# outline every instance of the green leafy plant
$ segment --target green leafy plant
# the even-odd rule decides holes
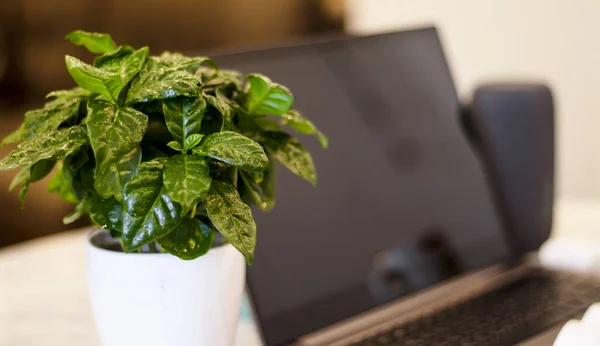
[[[94,223],[110,231],[113,236],[120,238],[124,251],[165,251],[186,260],[204,255],[212,246],[217,231],[244,255],[248,263],[252,262],[256,240],[256,227],[249,204],[253,204],[265,212],[274,207],[274,170],[276,161],[315,186],[317,178],[311,156],[298,140],[284,130],[285,124],[300,133],[316,135],[323,147],[327,147],[327,139],[311,122],[292,109],[293,97],[288,89],[259,74],[243,75],[236,71],[220,70],[211,59],[166,52],[159,56],[149,56],[149,48],[135,49],[129,45],[117,46],[109,35],[76,31],[67,35],[67,39],[98,55],[92,65],[66,55],[67,70],[79,87],[51,92],[44,108],[26,112],[21,127],[3,140],[2,144],[21,143],[0,162],[0,171],[22,167],[9,188],[21,185],[20,198],[22,203],[31,184],[56,171],[48,186],[49,191],[76,205],[73,212],[63,219],[67,224],[88,213]]]

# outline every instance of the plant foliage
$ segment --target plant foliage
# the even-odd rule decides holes
[[[67,39],[97,55],[92,65],[66,55],[66,67],[78,88],[51,92],[44,107],[26,113],[22,125],[0,144],[20,143],[0,163],[0,170],[22,169],[11,184],[11,188],[21,185],[21,203],[31,184],[55,171],[47,189],[77,206],[64,220],[67,224],[88,213],[93,222],[120,238],[124,251],[133,252],[148,244],[186,260],[202,256],[213,246],[214,232],[219,233],[245,256],[248,263],[252,262],[256,240],[256,226],[248,203],[268,212],[274,205],[274,160],[315,186],[317,178],[312,158],[300,142],[284,130],[274,119],[303,134],[315,135],[325,148],[328,139],[309,121],[292,108],[293,96],[287,88],[260,74],[243,75],[236,71],[220,70],[211,59],[204,57],[187,57],[177,53],[166,52],[159,56],[150,56],[147,46],[137,50],[128,45],[117,46],[109,35],[76,31],[67,35]]]

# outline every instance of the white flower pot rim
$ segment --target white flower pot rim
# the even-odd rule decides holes
[[[90,231],[87,241],[91,246],[91,251],[99,251],[105,253],[105,255],[126,257],[132,258],[142,256],[146,257],[150,256],[155,257],[175,257],[170,254],[165,252],[155,253],[144,253],[132,252],[128,253],[121,251],[111,250],[101,245],[104,244],[118,244],[120,247],[120,243],[115,239],[111,237],[109,232],[105,229],[101,228],[95,228]],[[224,244],[211,248],[207,254],[213,252],[218,249],[229,244],[225,242]]]

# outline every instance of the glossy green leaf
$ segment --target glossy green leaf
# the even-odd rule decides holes
[[[210,95],[204,94],[203,96],[207,103],[214,107],[221,115],[222,119],[222,123],[221,128],[222,129],[230,128],[231,123],[232,124],[234,112],[230,105],[215,97]]]
[[[117,161],[111,164],[107,170],[96,169],[94,187],[97,192],[103,196],[112,195],[118,200],[122,202],[124,186],[135,173],[142,159],[142,152],[139,146],[125,154]]]
[[[140,72],[133,80],[130,88],[127,94],[126,103],[131,104],[142,102],[149,102],[156,99],[167,99],[182,96],[195,98],[199,95],[198,81],[194,75],[176,68],[169,67],[156,61],[155,58],[148,58],[144,67]]]
[[[326,136],[316,128],[316,126],[309,120],[303,117],[297,110],[292,110],[282,116],[284,123],[286,123],[299,133],[311,135],[316,135],[320,143],[323,148],[328,148],[328,140]]]
[[[215,70],[215,69],[204,66],[200,66],[196,71],[194,75],[200,83],[201,84],[205,86],[207,84],[205,83],[210,83],[210,81],[216,77],[219,71]]]
[[[198,70],[196,73],[197,77],[200,73],[203,82],[203,86],[208,88],[213,87],[217,87],[222,85],[231,83],[235,86],[238,91],[243,91],[244,76],[239,72],[234,70],[220,70],[216,73],[212,70],[207,72]]]
[[[269,211],[273,209],[275,205],[275,181],[276,169],[275,160],[270,152],[266,151],[269,161],[269,167],[264,171],[242,171],[241,177],[246,187],[246,193],[250,195],[252,202],[264,211]]]
[[[191,155],[176,155],[172,157],[166,162],[164,170],[164,186],[166,191],[171,197],[175,201],[182,205],[184,215],[188,213],[196,204],[200,202],[210,187],[211,182],[211,178],[209,174],[209,167],[205,159],[198,155],[193,154]]]
[[[248,111],[249,114],[258,115],[282,115],[288,112],[293,102],[293,96],[287,88],[281,85],[274,83],[267,77],[257,74],[251,74],[246,77],[250,86],[249,90]]]
[[[24,183],[29,179],[30,173],[30,167],[25,167],[15,175],[9,186],[9,191],[11,191],[16,187],[23,184]]]
[[[85,164],[90,162],[90,158],[86,150],[80,150],[76,152],[76,153],[69,157],[65,160],[69,165],[71,170],[80,170]]]
[[[179,142],[175,141],[170,141],[172,142],[167,143],[167,146],[177,151],[182,152],[184,150],[182,146]]]
[[[259,126],[260,130],[260,132],[268,131],[283,132],[283,131],[280,125],[276,122],[272,120],[265,117],[255,117],[254,119],[255,123]]]
[[[129,252],[162,237],[172,231],[181,221],[182,210],[181,205],[174,201],[165,190],[163,186],[163,174],[165,159],[157,159],[140,164],[137,172],[125,186],[124,199],[124,210],[122,239],[125,251]]]
[[[268,170],[264,172],[263,180],[259,183],[262,193],[262,202],[267,204],[263,210],[268,211],[274,208],[275,204],[275,181],[276,175],[275,160],[271,158],[269,153],[269,164],[270,166]]]
[[[270,167],[266,172],[261,172],[260,179],[256,179],[255,172],[240,171],[240,176],[246,188],[245,192],[250,196],[252,202],[262,210],[265,211],[269,211],[275,206],[274,189],[274,167]],[[270,161],[270,166],[275,166],[271,163]]]
[[[34,134],[46,133],[55,130],[63,123],[69,119],[77,115],[79,108],[79,101],[74,99],[63,101],[63,99],[56,99],[50,107],[45,107],[44,109],[38,110],[30,111],[25,114],[25,119],[24,123],[26,132],[28,132],[28,137]]]
[[[295,110],[290,110],[289,112],[280,116],[284,119],[284,123],[288,124],[297,131],[304,134],[314,134],[317,130],[313,123],[307,119],[301,116],[299,112]]]
[[[46,159],[56,160],[64,158],[78,150],[82,146],[88,142],[87,134],[83,125],[54,131],[47,134],[29,138],[18,146],[6,157],[0,161],[0,171],[5,170],[10,170],[18,167],[28,166]]]
[[[123,62],[123,60],[131,56],[135,51],[134,47],[127,45],[123,45],[114,50],[97,57],[94,59],[93,66],[111,72],[118,72]]]
[[[263,134],[264,139],[261,143],[269,150],[274,158],[292,172],[308,181],[314,186],[316,186],[317,180],[316,172],[312,158],[310,154],[297,139],[283,132],[266,132]]]
[[[67,99],[74,98],[84,99],[89,97],[93,94],[91,92],[85,89],[78,87],[66,90],[61,90],[53,91],[47,94],[45,98],[59,98],[57,99],[63,98]]]
[[[17,143],[23,140],[26,136],[26,132],[24,128],[24,124],[21,124],[19,128],[15,130],[5,137],[0,143],[0,149],[9,144],[16,143]]]
[[[88,32],[78,30],[70,33],[66,35],[66,38],[74,44],[79,46],[83,46],[89,51],[95,54],[101,54],[109,52],[117,49],[116,43],[112,40],[111,36],[107,34]]]
[[[30,181],[35,182],[39,181],[43,179],[51,172],[55,165],[57,161],[49,160],[43,160],[38,162],[31,166],[30,171]]]
[[[105,71],[87,64],[71,56],[67,55],[65,59],[68,72],[76,83],[82,88],[101,95],[112,101],[116,102],[121,91],[125,86],[118,73]]]
[[[17,185],[21,185],[26,181],[32,182],[36,182],[46,177],[53,169],[56,162],[51,160],[42,160],[33,165],[29,167],[23,168],[14,178],[9,186],[9,191],[12,191]]]
[[[122,200],[122,193],[124,185],[134,173],[141,160],[141,150],[139,146],[145,133],[149,118],[144,114],[132,108],[118,108],[109,102],[100,100],[93,100],[88,103],[88,115],[86,123],[91,144],[96,158],[95,187],[96,191],[104,198],[115,196],[118,200]]]
[[[105,199],[95,193],[91,199],[89,212],[91,220],[97,225],[105,229],[121,232],[123,225],[123,205],[114,198]]]
[[[47,104],[43,109],[30,111],[25,114],[24,126],[24,130],[26,133],[26,137],[30,137],[34,135],[43,134],[58,129],[60,125],[73,117],[77,116],[79,109],[80,101],[72,98],[71,99],[59,98]]]
[[[75,154],[68,157],[64,160],[63,169],[63,173],[66,180],[70,183],[72,190],[79,201],[83,200],[92,194],[96,194],[94,187],[94,163],[89,161],[84,162],[80,156],[84,151],[80,151]],[[83,157],[87,156],[86,153]]]
[[[21,186],[21,188],[19,192],[19,204],[21,209],[23,209],[25,200],[26,197],[30,188],[30,183],[29,181],[25,181]]]
[[[109,72],[116,73],[120,76],[121,81],[125,85],[131,81],[142,69],[149,53],[149,49],[147,46],[136,51],[131,46],[123,46],[115,51],[96,58],[93,65],[98,68]]]
[[[192,151],[197,154],[210,157],[227,163],[236,167],[247,170],[261,170],[267,167],[268,163],[268,159],[261,145],[249,138],[237,133],[228,131],[216,133],[204,137],[200,145]]]
[[[253,138],[260,137],[261,132],[270,131],[276,131],[283,132],[283,130],[279,123],[274,121],[270,119],[265,116],[252,116],[245,114],[238,114],[236,120],[236,126],[240,132],[248,137]]]
[[[21,208],[23,208],[25,198],[29,190],[30,184],[41,180],[47,176],[52,170],[55,164],[55,161],[49,160],[43,160],[21,170],[14,178],[11,183],[9,187],[9,191],[14,189],[18,185],[22,185],[19,194],[19,199]]]
[[[203,97],[188,98],[186,97],[178,97],[171,99],[163,100],[163,110],[166,124],[173,138],[180,143],[183,144],[188,137],[194,134],[200,133],[202,119],[206,108],[206,103]]]
[[[204,136],[205,135],[199,134],[193,134],[186,138],[184,142],[184,148],[186,151],[192,149],[198,145],[201,141]]]
[[[44,108],[26,112],[23,124],[14,132],[4,139],[0,145],[1,147],[7,144],[19,142],[29,137],[46,134],[59,128],[60,125],[78,114],[80,100],[78,98],[63,96],[46,104]]]
[[[29,184],[40,181],[50,174],[54,167],[57,161],[51,160],[42,160],[32,165],[29,169],[29,176],[26,182],[21,190],[19,195],[21,207],[22,209],[26,195],[29,188]],[[25,184],[27,186],[25,189]]]
[[[191,260],[204,255],[209,251],[213,243],[213,232],[209,226],[196,219],[184,218],[180,224],[171,232],[157,241],[162,249],[184,260]]]
[[[198,70],[201,65],[207,65],[214,70],[218,70],[217,66],[213,60],[207,57],[187,57],[179,53],[163,52],[160,57],[154,57],[157,61],[166,66],[179,70],[183,70],[193,74]]]
[[[57,171],[48,184],[47,188],[50,193],[57,193],[62,199],[66,201],[74,204],[79,203],[79,200],[74,192],[70,181],[66,177],[63,171],[64,167],[62,163],[59,162]]]
[[[75,88],[70,90],[63,90],[58,93],[57,96],[51,96],[44,105],[43,109],[48,110],[55,110],[67,107],[79,101],[86,100],[88,99],[88,96],[84,96],[83,97],[84,93],[79,91],[80,88]]]
[[[217,99],[223,102],[230,104],[232,107],[237,105],[237,103],[233,101],[235,94],[238,89],[234,83],[228,82],[216,86],[215,91],[215,95]]]
[[[230,243],[244,255],[248,264],[252,263],[256,241],[256,225],[250,207],[242,201],[235,187],[230,184],[216,180],[213,180],[210,188],[203,202],[211,222],[226,239]]]
[[[76,221],[82,217],[88,212],[89,208],[89,204],[87,200],[82,200],[82,201],[78,203],[72,212],[63,218],[63,222],[65,225],[70,224]]]

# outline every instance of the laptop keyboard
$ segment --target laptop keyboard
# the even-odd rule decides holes
[[[401,345],[423,346],[428,345],[458,345],[462,346],[475,345],[506,346],[520,342],[552,326],[571,318],[581,316],[590,305],[600,300],[600,284],[596,281],[576,275],[540,270],[532,270],[532,272],[516,280],[494,290],[484,293],[466,301],[437,311],[399,325],[349,345],[356,346]]]

